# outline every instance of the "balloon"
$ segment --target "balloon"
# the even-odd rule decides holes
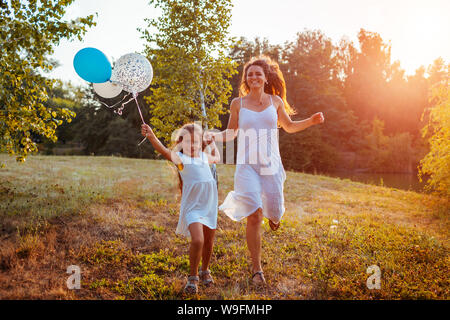
[[[89,82],[96,83],[103,83],[109,80],[111,76],[112,70],[111,65],[109,61],[105,55],[99,50],[91,47],[87,47],[78,51],[74,58],[73,64],[76,72],[81,78]]]
[[[117,96],[121,93],[123,88],[120,84],[114,83],[110,81],[106,81],[108,82],[100,83],[94,83],[93,86],[95,92],[100,96],[104,98],[113,98]]]
[[[153,76],[153,70],[151,65],[147,58],[139,54],[133,53],[129,53],[119,58],[114,68],[112,75],[113,81],[121,84],[124,90],[134,94],[145,90],[150,86]]]

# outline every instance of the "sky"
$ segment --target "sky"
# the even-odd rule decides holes
[[[270,44],[282,44],[287,41],[295,41],[296,33],[306,30],[320,30],[337,44],[344,36],[357,44],[357,34],[361,28],[379,33],[385,42],[390,42],[392,62],[398,60],[408,76],[422,65],[428,67],[437,57],[442,57],[447,64],[450,60],[450,0],[283,0],[233,0],[232,19],[229,35],[238,37],[243,36],[251,40],[257,36],[268,39]],[[87,84],[75,72],[73,66],[73,57],[81,48],[92,47],[102,50],[111,62],[130,52],[142,52],[145,45],[137,28],[144,28],[148,25],[143,19],[158,17],[161,13],[160,9],[156,9],[149,5],[147,0],[76,0],[68,7],[64,18],[68,20],[97,13],[95,20],[97,25],[89,29],[81,41],[61,41],[52,57],[62,65],[49,74],[53,78],[58,78],[79,85]]]

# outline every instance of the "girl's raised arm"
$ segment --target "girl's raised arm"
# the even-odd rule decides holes
[[[147,137],[148,139],[156,150],[164,156],[167,160],[171,161],[177,165],[183,164],[180,158],[176,153],[176,152],[166,148],[156,136],[150,126],[146,124],[142,124],[141,128],[141,132],[143,136]]]

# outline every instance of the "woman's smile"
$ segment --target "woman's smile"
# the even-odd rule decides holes
[[[266,79],[265,77],[264,70],[259,66],[250,66],[247,75],[247,80],[248,86],[253,87],[262,87]]]

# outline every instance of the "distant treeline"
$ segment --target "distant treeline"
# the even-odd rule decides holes
[[[331,172],[339,170],[359,170],[371,172],[416,172],[418,163],[429,150],[426,137],[422,138],[421,131],[427,121],[427,111],[431,104],[429,97],[432,87],[448,80],[448,65],[439,57],[430,66],[417,69],[414,75],[406,76],[398,61],[391,62],[390,47],[378,34],[360,29],[357,45],[343,38],[337,45],[321,32],[308,30],[298,33],[295,41],[273,46],[268,40],[256,38],[253,42],[242,37],[229,54],[239,65],[237,74],[231,79],[233,93],[230,100],[238,95],[238,89],[244,63],[254,56],[266,54],[278,62],[286,80],[288,101],[298,113],[291,117],[295,120],[306,118],[316,112],[322,111],[325,117],[325,123],[295,134],[287,134],[280,129],[280,148],[285,169],[309,172]],[[54,143],[36,136],[32,137],[42,141],[41,152],[45,154],[59,154],[114,155],[137,158],[158,158],[149,142],[136,146],[142,139],[140,132],[141,121],[136,106],[133,102],[126,105],[122,116],[99,104],[91,89],[74,88],[66,84],[51,92],[52,99],[47,102],[56,106],[64,105],[78,114],[71,123],[65,123],[57,128],[58,143]],[[142,96],[151,94],[149,89],[140,96],[139,102],[145,115],[150,111]],[[101,100],[110,105],[118,102],[125,96],[125,92],[112,101]],[[222,129],[227,126],[228,114],[221,117]]]

